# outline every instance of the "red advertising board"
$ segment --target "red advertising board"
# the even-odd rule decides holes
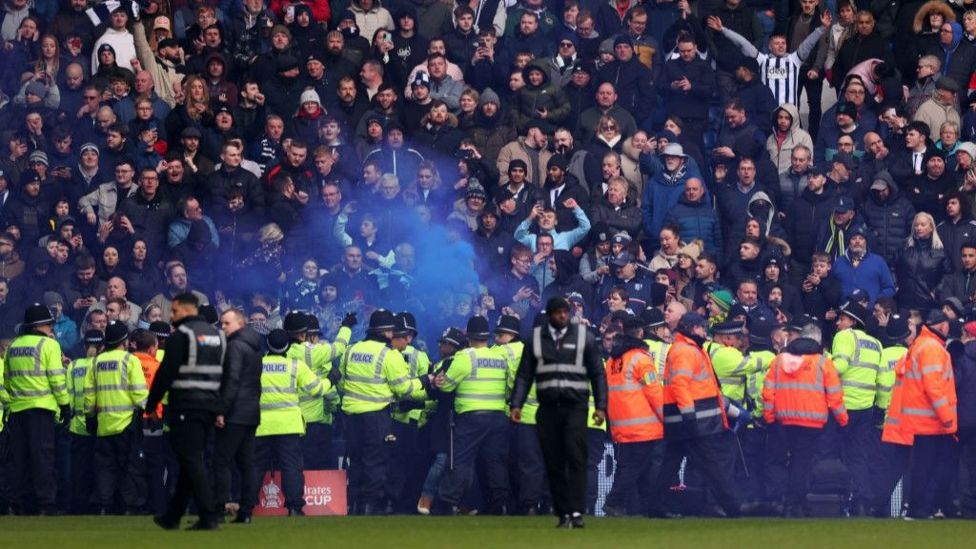
[[[342,470],[317,470],[304,472],[305,483],[304,490],[304,497],[306,504],[303,509],[304,513],[309,516],[335,516],[347,514],[347,489],[346,472]],[[258,503],[254,510],[254,515],[263,516],[280,516],[287,515],[287,509],[285,505],[285,495],[282,488],[280,472],[266,472],[258,496]]]

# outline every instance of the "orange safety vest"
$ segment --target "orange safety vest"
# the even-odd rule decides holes
[[[607,414],[612,440],[619,443],[642,442],[662,439],[664,435],[663,418],[663,390],[659,381],[656,366],[652,356],[644,348],[636,348],[628,351],[619,357],[610,359],[607,363],[606,368],[608,387],[608,407]]]
[[[828,407],[842,427],[849,423],[839,376],[830,357],[823,353],[819,355],[796,355],[788,353],[781,353],[774,359],[765,378],[762,391],[763,405],[763,416],[767,424],[775,423],[821,429],[828,420]]]
[[[901,445],[912,446],[914,442],[914,433],[905,427],[901,414],[903,395],[903,389],[905,369],[905,355],[896,362],[894,369],[896,380],[892,387],[892,393],[883,427],[882,438],[884,442]]]
[[[133,355],[138,358],[141,364],[146,381],[146,386],[151,388],[155,376],[161,363],[153,356],[145,353],[137,352]],[[163,405],[161,401],[157,407],[157,411],[160,417],[163,415]],[[148,409],[144,415],[146,418],[150,417]]]
[[[692,340],[680,333],[675,335],[665,362],[664,415],[666,438],[685,439],[722,432],[728,428],[724,405],[717,380],[714,373],[709,356]]]
[[[895,429],[900,430],[903,439],[906,431],[912,435],[937,435],[952,434],[957,431],[957,400],[950,356],[944,347],[943,340],[924,325],[918,336],[909,349],[900,368],[896,367],[896,380],[885,424],[886,431],[891,427],[892,433],[889,437],[896,437]]]

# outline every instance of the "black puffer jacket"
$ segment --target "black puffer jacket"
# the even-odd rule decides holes
[[[822,193],[817,194],[805,187],[794,200],[785,221],[785,226],[792,250],[792,257],[797,261],[804,264],[810,264],[812,254],[816,251],[816,246],[819,226],[827,221],[832,213],[835,197],[835,185],[826,185]]]
[[[965,345],[964,354],[962,360],[954,361],[953,368],[954,379],[958,401],[958,418],[960,434],[972,435],[976,430],[976,342],[970,342]]]
[[[228,337],[220,394],[221,403],[220,407],[227,423],[254,426],[260,424],[260,408],[262,361],[262,337],[250,327],[243,327]]]
[[[890,190],[890,194],[885,200],[881,200],[877,191],[870,192],[862,207],[862,214],[869,232],[870,248],[883,257],[888,264],[892,264],[910,234],[912,221],[915,214],[915,209],[911,202],[903,196],[898,187],[886,170],[875,174],[875,180],[881,179],[886,181]]]
[[[903,250],[896,264],[896,277],[898,290],[896,299],[900,307],[907,309],[911,308],[927,311],[938,306],[936,291],[944,275],[951,271],[951,263],[944,249],[933,249],[931,237],[927,239],[915,239],[915,244]]]

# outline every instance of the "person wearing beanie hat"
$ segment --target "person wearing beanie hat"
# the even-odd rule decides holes
[[[653,495],[651,516],[664,516],[663,503],[673,477],[679,472],[684,455],[695,455],[708,486],[725,516],[737,517],[740,509],[732,478],[733,471],[724,466],[724,460],[719,457],[726,442],[723,436],[727,428],[726,414],[717,380],[708,355],[702,348],[707,332],[707,320],[698,313],[690,312],[681,316],[674,339],[666,360],[663,376],[668,382],[664,389],[664,422],[666,426],[665,436],[668,442]],[[730,410],[739,410],[733,406]]]
[[[944,123],[951,122],[958,125],[962,122],[956,107],[960,90],[960,84],[950,76],[942,76],[935,82],[935,90],[931,97],[920,104],[914,116],[913,120],[927,125],[930,131],[926,135],[934,142],[941,141],[941,128]],[[967,83],[969,77],[967,73]]]
[[[94,416],[97,424],[95,432],[96,437],[93,470],[95,475],[92,502],[100,514],[107,514],[115,505],[117,487],[122,485],[126,478],[138,470],[138,453],[134,445],[139,444],[142,426],[141,422],[134,422],[134,412],[144,409],[149,391],[141,363],[124,345],[129,336],[126,323],[113,321],[108,324],[105,334],[104,350],[96,356],[86,381],[85,416]],[[138,508],[142,503],[140,494],[122,490],[122,500],[128,509]]]
[[[734,302],[733,294],[728,290],[723,289],[710,292],[707,294],[708,310],[708,320],[710,326],[714,326],[726,320]]]
[[[874,408],[877,391],[877,373],[882,371],[882,345],[877,339],[867,333],[868,322],[873,320],[864,306],[849,300],[839,308],[836,324],[837,331],[834,337],[831,352],[832,358],[844,388],[844,402],[850,417],[849,427],[842,432],[849,447],[845,463],[852,474],[854,508],[862,511],[872,505],[870,488],[865,484],[871,477],[869,464],[874,447],[871,432],[874,427]]]
[[[282,489],[289,516],[304,515],[302,510],[305,505],[302,450],[302,438],[306,430],[300,405],[303,400],[322,400],[323,395],[332,388],[332,384],[327,378],[317,376],[305,359],[288,357],[287,353],[292,345],[292,339],[284,329],[274,329],[267,336],[268,354],[262,359],[261,390],[261,420],[256,431],[258,468],[270,466],[271,455],[279,456],[274,460],[281,472]]]
[[[510,400],[510,417],[516,423],[521,423],[530,388],[535,384],[539,405],[536,418],[538,434],[547,473],[554,510],[559,520],[558,526],[564,528],[583,527],[586,507],[587,417],[591,415],[595,426],[601,426],[606,417],[607,401],[606,377],[598,343],[581,324],[570,323],[571,307],[564,298],[552,298],[547,302],[545,315],[532,327],[531,343],[527,342],[516,377]],[[591,414],[588,404],[591,394],[593,405]],[[558,365],[576,365],[567,368]]]
[[[411,377],[409,367],[402,354],[390,347],[396,325],[396,316],[386,309],[377,309],[370,316],[366,339],[351,345],[343,355],[338,368],[345,392],[340,406],[346,418],[346,433],[350,434],[347,441],[350,460],[350,490],[358,495],[358,512],[367,516],[386,513],[386,489],[391,464],[387,436],[393,428],[390,406],[391,401],[423,400],[429,395],[433,396],[433,376],[424,372],[415,377]]]
[[[501,105],[500,99],[498,95],[495,91],[490,88],[486,88],[479,96],[479,107],[480,107],[488,103],[492,103],[496,105],[496,107]]]

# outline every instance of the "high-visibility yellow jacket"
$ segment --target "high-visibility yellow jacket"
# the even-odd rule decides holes
[[[749,359],[736,348],[722,345],[713,341],[704,342],[703,348],[712,360],[713,368],[720,384],[721,392],[729,399],[741,405],[745,403],[746,385],[747,377],[754,372],[753,368],[758,367],[758,361]]]
[[[65,377],[66,371],[62,363],[62,355],[60,346],[55,339],[45,336],[31,333],[16,337],[8,349],[4,358],[5,367],[3,381],[3,385],[9,397],[9,410],[14,413],[29,409],[45,409],[59,414],[59,407],[69,403]]]
[[[400,398],[425,399],[426,393],[420,379],[409,377],[409,369],[401,353],[381,341],[368,339],[356,343],[347,349],[340,363],[341,378],[339,387],[342,398],[342,411],[347,414],[358,414],[379,411],[388,407],[395,400]]]
[[[140,361],[132,354],[122,349],[115,349],[98,354],[86,376],[85,389],[85,415],[96,414],[98,425],[96,435],[102,437],[120,434],[131,424],[136,410],[144,409],[148,395],[148,389]]]
[[[302,395],[321,398],[327,388],[332,388],[328,379],[321,380],[303,360],[275,355],[267,355],[262,360],[260,409],[261,419],[255,436],[289,435],[294,434],[303,435],[306,431],[300,403]]]
[[[427,374],[430,368],[430,359],[426,352],[417,349],[410,344],[401,352],[408,366],[408,373],[409,377],[414,378]],[[408,410],[402,410],[398,408],[393,411],[393,419],[402,423],[417,422],[418,426],[422,426],[424,422],[426,406],[422,405]]]
[[[71,400],[70,404],[72,416],[69,426],[69,432],[76,435],[89,436],[86,425],[85,409],[86,379],[93,362],[93,358],[83,357],[74,360],[69,364],[67,378],[67,388]]]
[[[839,331],[834,337],[832,349],[832,359],[840,377],[845,399],[846,408],[850,411],[865,410],[874,406],[878,387],[878,377],[881,371],[882,361],[881,355],[882,347],[879,341],[858,328]]]
[[[286,354],[287,358],[295,358],[304,361],[318,378],[325,378],[329,374],[333,360],[345,353],[352,331],[347,327],[341,327],[334,342],[320,342],[316,344],[307,343],[293,343],[289,348]],[[302,395],[301,402],[302,415],[306,423],[324,423],[331,424],[333,420],[332,413],[338,401],[338,394],[330,383],[330,390],[325,393],[324,398],[307,395]]]
[[[887,410],[891,401],[891,396],[896,377],[895,369],[898,362],[901,359],[907,354],[907,348],[901,345],[894,345],[896,346],[886,347],[882,350],[881,357],[881,370],[877,378],[878,382],[878,388],[875,400],[875,406],[883,410]]]
[[[508,376],[508,362],[489,347],[480,348],[469,348],[458,351],[446,373],[446,380],[442,390],[455,392],[455,411],[459,414],[478,411],[494,411],[507,412]]]
[[[492,347],[492,350],[507,363],[507,388],[509,396],[513,389],[516,376],[519,365],[524,348],[524,343],[520,341],[513,341],[509,343]],[[525,403],[522,408],[521,419],[521,424],[532,425],[536,425],[536,416],[539,406],[536,394],[535,382],[530,387]]]

